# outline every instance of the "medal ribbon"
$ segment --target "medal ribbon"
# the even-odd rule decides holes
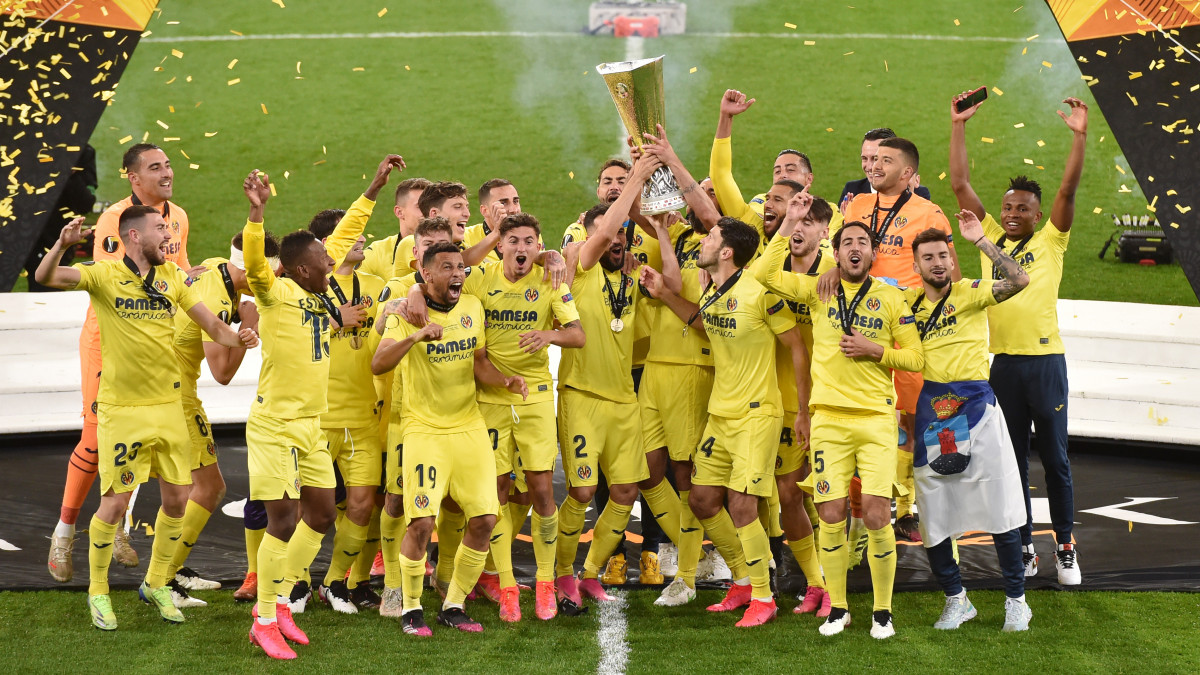
[[[1019,254],[1023,251],[1032,238],[1033,234],[1029,234],[1017,244],[1009,255],[1015,260]],[[1001,252],[1004,252],[1004,245],[1007,239],[1003,234],[996,240],[995,244]],[[993,280],[1001,280],[1003,277],[999,274],[999,267],[993,266],[992,276]]]
[[[889,211],[882,224],[878,226],[878,215],[880,210],[879,199],[879,194],[877,193],[875,205],[871,215],[870,228],[875,241],[877,244],[881,242],[883,237],[887,232],[896,216],[912,195],[910,190],[906,189],[897,199],[893,206]]]
[[[228,270],[228,263],[219,263],[218,268],[222,276],[223,282],[231,303],[232,310],[228,324],[240,323],[239,307],[240,303],[240,297],[234,285]]]
[[[137,266],[127,254],[123,259],[125,266],[136,276],[141,280],[142,289],[151,300],[156,303],[161,304],[163,309],[167,311],[169,316],[174,316],[176,310],[169,299],[156,289],[153,285],[156,272],[156,267],[152,266],[146,276],[142,278]]]
[[[630,303],[626,293],[627,286],[626,279],[630,278],[622,272],[621,275],[619,295],[613,291],[608,274],[604,273],[605,287],[610,300],[610,309],[615,319],[620,319],[625,309]]]
[[[925,340],[926,336],[932,332],[936,326],[941,316],[941,313],[950,295],[952,289],[951,285],[940,300],[934,307],[931,313],[930,320],[926,323],[924,328],[920,332],[920,338],[922,342]],[[919,310],[921,304],[925,297],[923,292],[912,306],[914,317]]]
[[[696,313],[692,315],[685,324],[685,328],[702,315],[704,311],[730,290],[740,277],[744,268],[738,270],[717,289],[713,295],[703,302]],[[707,294],[714,284],[710,281],[703,294]]]
[[[845,335],[852,335],[853,321],[857,307],[866,295],[872,284],[872,279],[868,276],[850,303],[847,308],[844,286],[840,283],[837,293],[841,324]]]

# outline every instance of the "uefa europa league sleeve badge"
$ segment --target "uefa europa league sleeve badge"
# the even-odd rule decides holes
[[[656,134],[656,125],[665,123],[665,115],[662,68],[663,56],[650,59],[599,64],[595,69],[604,79],[626,130],[639,148],[645,143],[643,133]],[[675,178],[666,166],[657,169],[643,187],[641,202],[641,214],[652,215],[680,209],[685,206],[685,200]]]

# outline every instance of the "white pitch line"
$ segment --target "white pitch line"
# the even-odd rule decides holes
[[[626,640],[627,626],[625,611],[627,607],[626,595],[624,591],[615,590],[610,592],[614,600],[597,604],[599,623],[596,639],[600,649],[600,658],[596,671],[598,675],[619,675],[625,673],[628,664],[630,648]]]
[[[381,32],[359,33],[295,33],[275,34],[168,36],[143,38],[142,43],[177,43],[243,41],[297,40],[397,39],[482,38],[547,38],[560,39],[593,37],[578,32],[480,31],[450,31],[446,32]],[[946,42],[1037,43],[1056,42],[1049,39],[1028,40],[1021,37],[859,33],[805,33],[699,32],[676,36],[710,39],[847,40],[885,40]]]

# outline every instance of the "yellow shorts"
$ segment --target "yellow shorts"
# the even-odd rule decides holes
[[[893,414],[870,414],[859,416],[842,416],[818,409],[813,413],[811,422],[812,434],[811,452],[812,472],[806,481],[810,486],[817,503],[846,498],[851,480],[856,471],[862,482],[862,493],[891,499],[895,486],[898,436],[895,418]]]
[[[803,444],[803,439],[797,438],[793,426],[796,416],[796,412],[786,411],[781,421],[781,429],[778,447],[774,465],[774,474],[778,476],[785,475],[797,470],[807,461],[807,445]]]
[[[153,473],[165,482],[177,485],[191,485],[191,469],[187,430],[184,421],[181,400],[161,404],[142,406],[125,406],[109,404],[97,404],[98,461],[102,496],[111,489],[116,493],[127,493],[148,480]]]
[[[714,380],[714,368],[705,366],[668,364],[648,362],[644,368],[638,398],[642,426],[643,446],[646,453],[666,446],[671,461],[689,461],[691,454],[699,443],[708,417],[707,408]]]
[[[507,405],[479,402],[479,407],[487,426],[487,432],[494,452],[497,476],[512,472],[519,468],[525,471],[554,471],[557,452],[557,424],[553,399],[522,405]]]
[[[493,459],[485,427],[479,426],[445,434],[434,434],[421,431],[407,430],[404,436],[404,451],[406,455],[403,465],[404,484],[407,485],[405,513],[408,523],[417,518],[437,515],[444,497],[448,495],[458,504],[467,518],[497,514],[499,509]]]
[[[769,497],[774,483],[772,466],[778,449],[781,417],[767,414],[752,414],[739,419],[710,415],[702,435],[703,439],[694,450],[692,484],[721,487],[760,497]]]
[[[251,499],[271,501],[287,497],[298,500],[302,486],[334,489],[335,481],[332,459],[317,416],[289,420],[276,418],[251,412],[246,423],[247,457]]]
[[[402,470],[403,438],[404,426],[401,419],[401,409],[397,406],[393,406],[390,410],[388,421],[387,445],[385,445],[384,470],[384,477],[385,489],[388,494],[403,495],[403,475]]]
[[[336,462],[345,486],[362,486],[379,487],[383,470],[383,447],[378,434],[378,425],[372,424],[368,426],[356,428],[323,428],[322,431],[327,442],[330,456]]]
[[[182,401],[185,421],[190,441],[190,453],[189,460],[191,469],[196,470],[214,464],[218,461],[215,442],[212,435],[207,416],[199,399],[185,396]]]
[[[578,390],[564,389],[559,395],[559,410],[560,414],[559,437],[564,473],[569,487],[595,486],[598,482],[597,469],[603,471],[610,485],[632,484],[650,478],[641,436],[640,418],[637,403],[619,403],[596,397]]]

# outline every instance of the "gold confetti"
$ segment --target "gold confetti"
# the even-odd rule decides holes
[[[271,183],[269,186],[272,197],[277,196],[276,187],[274,183]]]
[[[185,151],[181,149],[180,152],[185,158],[190,160],[191,159],[189,155]]]
[[[1043,147],[1046,145],[1045,144],[1044,140],[1039,140],[1038,139],[1037,144],[1039,147]]]
[[[164,137],[163,140],[165,142],[172,142],[179,141],[181,137]]]
[[[1120,166],[1118,165],[1114,165],[1117,170],[1118,171],[1123,175],[1127,174],[1126,173],[1124,169]]]
[[[351,69],[354,72],[361,72],[365,71],[365,67],[356,67]]]
[[[956,19],[953,20],[955,26],[960,26],[960,20],[956,18]]]
[[[570,180],[571,178],[573,181],[574,175],[573,171],[569,171],[568,175]]]
[[[890,72],[890,69],[889,69],[887,60],[884,60],[885,72]]]
[[[191,163],[190,165],[189,163],[189,168],[195,170],[195,169],[199,169],[201,167],[199,165],[195,163]]]
[[[133,139],[133,135],[127,135],[119,140],[119,144],[123,145],[123,144],[127,143]]]
[[[992,92],[996,94],[997,96],[1001,96],[1003,95],[1003,91],[1002,91],[997,87],[993,86],[992,88]]]
[[[212,131],[214,132],[205,132],[204,135],[206,138],[215,136],[219,132],[215,131]]]
[[[232,30],[231,28],[230,33],[231,33],[238,36],[243,36],[243,33],[239,32],[240,31]]]
[[[183,58],[184,54],[182,51],[176,49],[172,49],[171,54],[171,55],[176,57],[177,58]]]
[[[268,111],[266,106],[265,103],[260,103],[261,111],[262,109],[263,114],[268,114]]]
[[[1019,129],[1024,127],[1025,126],[1024,123],[1016,123],[1018,124],[1014,124],[1014,128],[1018,128]]]
[[[1027,53],[1027,47],[1022,49],[1022,55],[1026,55]]]
[[[843,56],[846,56],[854,54],[854,51],[850,51],[843,54]]]
[[[697,72],[697,67],[693,67],[689,69],[689,74],[693,74]],[[585,73],[586,75],[586,70]]]
[[[1133,526],[1133,521],[1129,520],[1131,521],[1128,521],[1128,528],[1129,532],[1132,532]]]
[[[312,164],[315,166],[323,164],[327,161],[323,159],[315,162]]]
[[[281,8],[286,8],[284,3],[283,0],[272,0],[273,2]]]
[[[1135,72],[1130,70],[1128,78],[1129,80],[1133,80],[1141,77],[1142,75],[1143,74],[1139,71]]]
[[[412,70],[411,69],[409,65],[405,65],[404,67],[406,71]],[[586,70],[585,73],[586,75]]]
[[[817,43],[816,42],[811,40],[805,40],[804,43],[805,46],[813,46]]]
[[[1107,56],[1106,52],[1102,50],[1097,50],[1096,53],[1099,56],[1103,58]]]
[[[383,8],[377,13],[377,17],[382,18],[388,11],[387,7]]]
[[[982,136],[981,141],[987,143],[994,143],[994,139],[989,137],[983,137]]]
[[[1176,208],[1181,214],[1185,214],[1189,212],[1193,208],[1189,206],[1183,206],[1176,204]]]
[[[1138,105],[1137,99],[1133,95],[1128,92],[1125,93],[1134,106]]]
[[[169,129],[169,127],[167,124],[160,120],[156,120],[157,124],[163,128],[164,129]]]
[[[170,113],[174,113],[175,111],[174,106],[168,106],[168,109]]]
[[[289,178],[290,176],[290,171],[285,171],[283,175],[284,175],[285,180]]]
[[[1042,66],[1046,67],[1047,68],[1052,68],[1052,64],[1050,62],[1046,61],[1042,61]]]
[[[1177,195],[1177,191],[1173,189],[1169,189],[1166,194],[1169,196],[1173,196]]]
[[[237,84],[241,82],[240,78],[235,78],[228,81],[226,85],[232,86]]]
[[[1102,213],[1102,209],[1100,207],[1096,207],[1093,209],[1093,213],[1098,215]]]
[[[785,22],[784,24],[785,28],[791,29],[794,30],[797,28],[796,24]]]
[[[1023,160],[1025,164],[1032,165],[1034,164],[1033,160],[1028,158],[1026,158]]]
[[[227,66],[227,70],[228,69],[232,70],[236,65],[238,63],[238,59],[234,58]]]
[[[1034,40],[1039,37],[1039,34],[1035,34],[1025,39],[1028,43]]]
[[[939,180],[944,180],[947,173],[943,172],[939,174]]]

